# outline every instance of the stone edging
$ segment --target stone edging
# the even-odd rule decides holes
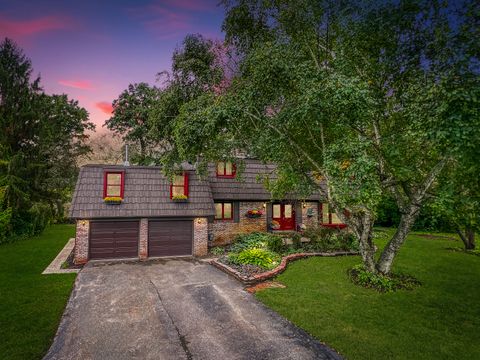
[[[326,253],[328,252],[310,253],[300,253],[288,255],[282,258],[281,263],[275,268],[271,270],[258,274],[251,276],[245,276],[241,274],[236,270],[223,263],[220,262],[216,259],[211,260],[210,264],[223,271],[231,275],[246,285],[250,285],[258,283],[272,278],[283,272],[286,268],[288,263],[292,261],[300,259],[314,256],[331,257],[341,256],[358,255],[358,252],[350,251],[344,251],[340,252],[334,252]]]
[[[41,274],[50,274],[73,273],[77,273],[82,269],[62,269],[61,267],[73,250],[75,245],[75,239],[71,238],[60,252],[50,264]]]

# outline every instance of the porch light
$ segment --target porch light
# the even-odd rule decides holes
[[[263,208],[266,208],[266,203],[264,201],[263,206]]]

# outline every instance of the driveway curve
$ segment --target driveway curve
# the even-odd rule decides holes
[[[205,263],[194,260],[158,260],[141,263],[89,263],[79,274],[53,344],[44,359],[229,359],[342,359],[339,355],[260,303],[251,295],[243,290],[243,286],[233,278]]]

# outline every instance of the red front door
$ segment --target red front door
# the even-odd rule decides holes
[[[272,219],[276,221],[280,224],[280,230],[295,230],[295,217],[294,210],[292,204],[283,204],[277,203],[272,205]]]

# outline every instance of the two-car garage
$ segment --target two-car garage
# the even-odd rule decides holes
[[[89,259],[106,259],[137,258],[139,253],[140,229],[140,222],[136,220],[130,220],[126,221],[90,221],[89,248]],[[148,223],[148,257],[175,256],[187,256],[192,255],[193,231],[193,224],[192,220],[180,220],[150,220]]]

